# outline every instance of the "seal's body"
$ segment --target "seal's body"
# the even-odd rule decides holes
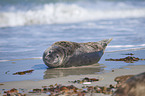
[[[107,39],[97,42],[80,43],[65,41],[59,41],[55,43],[47,49],[45,51],[43,55],[43,60],[46,65],[51,68],[60,67],[66,67],[77,66],[88,65],[93,64],[98,62],[102,56],[107,45],[112,39]]]

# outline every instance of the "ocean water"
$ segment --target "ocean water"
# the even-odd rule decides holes
[[[117,68],[123,68],[124,66],[143,65],[145,64],[145,61],[140,61],[132,63],[118,62],[113,62],[105,61],[105,59],[114,58],[119,58],[126,57],[125,53],[135,53],[134,57],[145,58],[145,0],[82,0],[22,0],[0,0],[0,82],[12,81],[27,80],[40,80],[50,78],[72,75],[88,74],[92,74],[109,70]],[[94,69],[94,68],[70,70],[58,70],[50,69],[43,63],[42,59],[42,55],[45,49],[52,45],[54,42],[63,40],[77,42],[94,42],[109,38],[113,38],[113,39],[106,49],[104,54],[99,63],[102,67]],[[13,73],[22,71],[31,70],[31,69],[35,70],[31,74],[19,75],[13,75]],[[85,73],[84,70],[89,70]]]

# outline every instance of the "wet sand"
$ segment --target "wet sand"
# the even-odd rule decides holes
[[[8,82],[4,82],[0,84],[0,89],[10,89],[14,88],[19,89],[19,88],[23,89],[27,89],[28,91],[35,88],[42,88],[42,86],[46,86],[53,85],[57,83],[57,84],[61,84],[66,86],[69,85],[74,85],[75,87],[82,88],[83,84],[73,83],[68,82],[68,81],[81,80],[81,79],[86,77],[91,78],[98,78],[99,80],[100,81],[92,82],[93,83],[86,85],[89,86],[97,86],[95,85],[102,86],[109,86],[110,84],[114,85],[117,83],[114,80],[115,77],[125,75],[134,75],[144,72],[145,66],[145,65],[138,65],[136,66],[129,66],[125,67],[122,69],[114,69],[113,71],[97,74],[99,73],[88,75],[77,75],[62,77],[48,79],[37,81],[28,80],[24,81],[18,81]],[[45,94],[40,94],[43,95],[47,95]],[[102,93],[102,95],[100,94],[102,96],[104,95]],[[28,92],[27,94],[29,94]]]

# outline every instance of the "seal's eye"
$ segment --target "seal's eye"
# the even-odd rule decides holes
[[[59,57],[57,56],[56,56],[57,58]]]
[[[51,51],[48,52],[51,53]]]

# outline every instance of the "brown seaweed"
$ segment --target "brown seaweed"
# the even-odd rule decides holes
[[[121,54],[124,55],[135,55],[132,53],[128,53],[126,54]]]
[[[114,92],[114,88],[116,88],[112,85],[108,86],[110,87],[102,86],[84,86],[80,89],[76,87],[73,85],[63,86],[65,85],[52,85],[48,86],[42,86],[42,89],[34,89],[28,93],[46,93],[50,95],[48,96],[57,96],[61,95],[68,96],[83,96],[87,93],[99,93],[108,94],[112,94]]]
[[[4,85],[5,84],[1,84],[0,82],[0,85]]]
[[[29,93],[26,93],[26,92],[24,89],[22,93],[19,92],[20,89],[17,89],[13,88],[9,90],[3,92],[7,95],[4,96],[27,96],[27,94],[31,95],[40,95],[41,93],[46,94],[49,96],[57,96],[61,95],[66,96],[86,96],[88,94],[100,93],[107,94],[112,94],[115,90],[115,86],[114,86],[110,84],[110,86],[106,87],[108,86],[97,86],[99,85],[93,86],[82,86],[82,88],[78,88],[73,85],[67,85],[67,86],[59,84],[55,84],[55,85],[42,86],[42,88],[38,88],[27,91],[29,90],[26,91]]]
[[[21,75],[28,74],[29,72],[29,74],[33,72],[35,70],[29,70],[25,71],[13,73],[13,75]]]
[[[145,60],[145,59],[141,59],[137,57],[128,56],[128,57],[118,59],[114,59],[110,58],[111,59],[105,59],[105,61],[123,61],[127,63],[134,63],[134,61]]]
[[[9,90],[2,92],[4,93],[3,96],[26,96],[26,94],[20,93],[19,93],[18,89],[13,88]]]
[[[95,82],[100,80],[96,78],[90,78],[86,77],[81,80],[67,81],[71,83],[76,83],[81,84],[85,82]]]

